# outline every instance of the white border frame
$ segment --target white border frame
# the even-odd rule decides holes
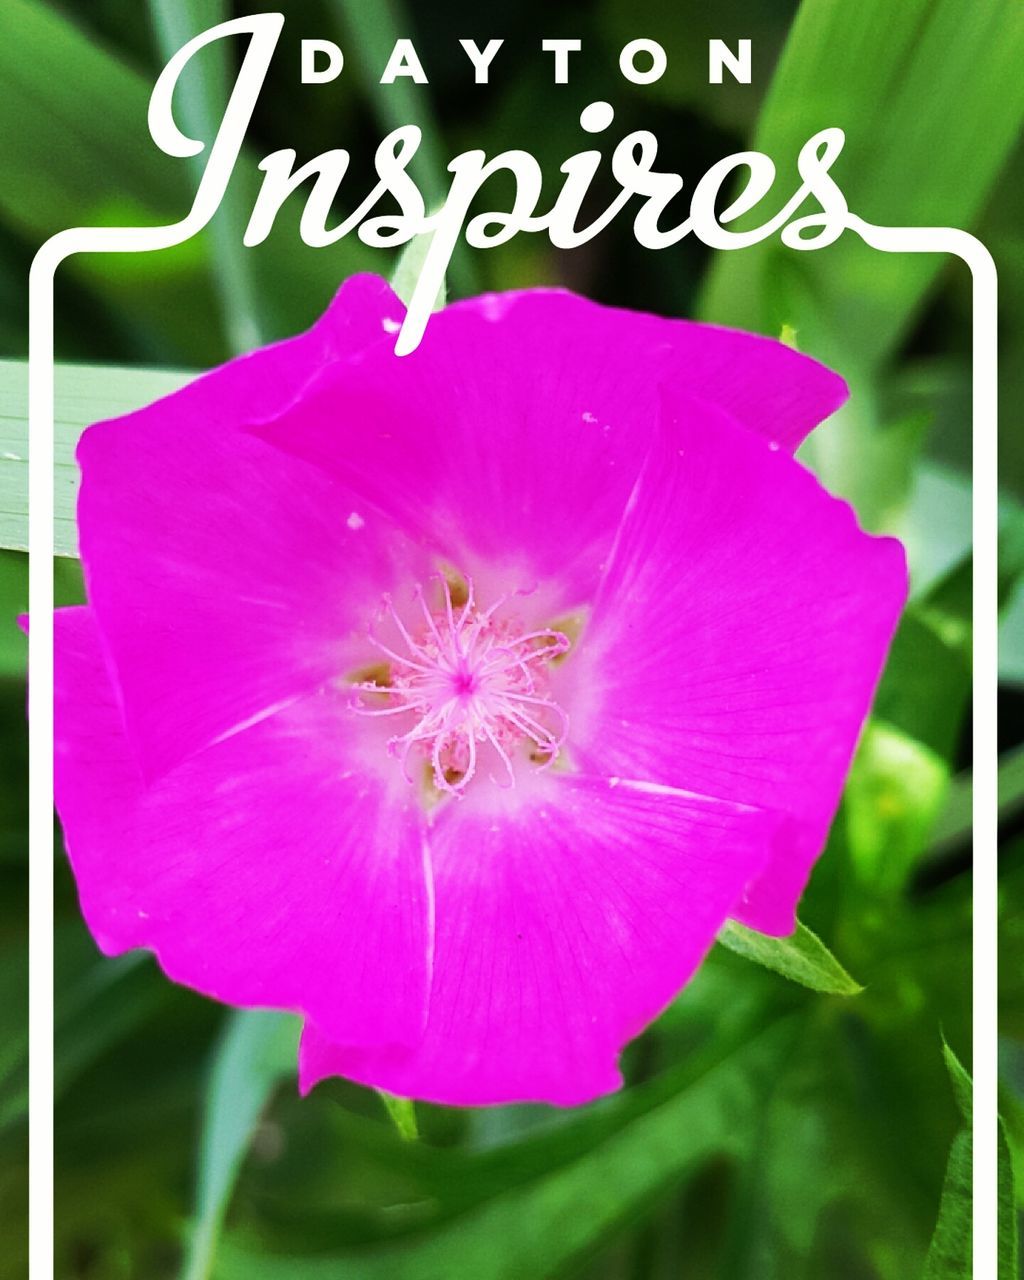
[[[211,215],[198,198],[186,220],[160,228],[80,228],[63,231],[46,242],[34,257],[29,276],[29,602],[30,610],[29,661],[32,674],[32,713],[29,726],[29,1153],[29,1260],[32,1280],[51,1280],[54,1272],[53,1219],[54,878],[52,841],[53,803],[54,286],[57,267],[76,253],[147,252],[182,243],[198,231]],[[988,250],[976,237],[955,228],[880,228],[848,214],[848,226],[871,247],[886,253],[951,253],[969,266],[973,283],[972,416],[974,587],[973,745],[974,761],[973,820],[973,1066],[974,1088],[973,1272],[975,1280],[988,1280],[997,1273],[997,736],[997,574],[998,570],[997,449],[997,268]]]

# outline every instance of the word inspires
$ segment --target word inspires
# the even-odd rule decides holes
[[[280,149],[258,163],[264,177],[243,236],[245,246],[259,245],[270,234],[283,203],[297,195],[304,200],[299,229],[302,240],[311,247],[324,247],[353,232],[368,246],[394,249],[417,236],[430,236],[421,270],[394,350],[404,356],[417,348],[460,237],[474,249],[502,245],[521,232],[544,233],[556,248],[576,248],[595,237],[629,206],[638,243],[653,250],[669,248],[690,234],[716,250],[746,247],[776,234],[792,249],[816,249],[832,243],[856,221],[830,171],[846,140],[840,128],[824,128],[806,141],[797,157],[796,170],[776,191],[776,164],[762,152],[746,151],[720,159],[697,181],[683,206],[683,177],[658,167],[659,140],[649,130],[632,131],[613,143],[584,146],[560,165],[558,182],[546,185],[538,160],[528,150],[512,149],[490,157],[480,148],[455,156],[446,167],[452,176],[444,203],[430,213],[409,167],[421,143],[421,129],[410,123],[394,129],[375,149],[376,183],[348,215],[332,223],[332,212],[349,167],[350,152],[338,147],[299,165],[295,148]],[[172,57],[154,85],[148,114],[151,136],[163,152],[180,158],[207,154],[202,177],[185,227],[193,234],[208,223],[223,199],[279,41],[285,17],[277,12],[234,18],[195,37]],[[250,37],[215,138],[209,146],[182,133],[174,119],[175,85],[194,54],[210,42],[236,34]],[[616,115],[610,102],[596,101],[583,108],[578,124],[588,143],[608,133]],[[487,185],[496,174],[511,177],[513,194],[506,207],[487,208]],[[730,225],[757,210],[740,231]],[[598,202],[594,194],[610,189],[617,193]],[[482,61],[495,42],[477,52]]]
[[[645,85],[660,80],[668,67],[668,58],[662,45],[651,39],[637,38],[624,45],[619,56],[619,68],[623,77],[634,84]],[[326,83],[338,78],[344,67],[344,53],[336,43],[322,39],[304,39],[301,43],[301,80],[308,85]],[[739,39],[735,53],[724,40],[713,39],[708,42],[708,83],[721,84],[725,69],[739,82],[749,84],[751,80],[751,40]],[[380,76],[380,84],[390,84],[402,77],[419,84],[430,83],[411,39],[397,39]],[[482,47],[473,39],[462,39],[458,42],[472,66],[475,84],[488,84],[490,68],[504,41],[494,37]],[[581,39],[542,39],[541,51],[551,55],[554,84],[568,84],[570,78],[571,56],[582,50]]]

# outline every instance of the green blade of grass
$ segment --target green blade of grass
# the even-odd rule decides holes
[[[154,144],[147,129],[147,107],[156,74],[156,65],[139,70],[90,32],[39,0],[7,0],[0,8],[0,95],[5,107],[0,139],[0,229],[34,246],[68,226],[160,225],[178,221],[188,213],[194,190],[194,172],[185,161],[164,155]],[[265,243],[246,249],[240,240],[262,179],[256,153],[244,146],[230,183],[226,209],[211,226],[183,244],[154,253],[72,255],[58,277],[57,324],[60,350],[90,351],[91,330],[97,327],[128,361],[209,365],[233,353],[221,330],[221,296],[230,291],[240,324],[253,319],[257,300],[262,339],[284,338],[312,324],[344,278],[364,269],[388,274],[392,254],[367,247],[353,234],[321,249],[304,244],[298,230],[304,199],[301,191],[285,202]],[[181,99],[201,72],[216,90],[216,59],[237,56],[242,44],[235,39],[202,50],[183,76],[174,108],[183,126],[203,136],[213,131],[197,118],[216,110],[216,97]],[[176,25],[167,43],[176,43],[178,30],[186,31],[183,6],[167,2]],[[233,345],[252,346],[252,332],[234,335]],[[190,0],[192,14],[212,12],[203,0]],[[59,285],[65,273],[78,287],[63,294]]]
[[[211,249],[210,262],[228,344],[237,353],[259,346],[263,337],[258,302],[250,271],[248,253],[240,236],[248,214],[243,206],[237,181],[230,184],[210,225]],[[217,131],[228,98],[224,43],[217,42],[192,59],[183,72],[176,91],[183,128],[190,135],[210,145]],[[147,0],[160,54],[165,62],[197,34],[228,19],[228,5],[221,0]],[[190,159],[197,186],[204,172],[208,151]]]
[[[521,1172],[485,1201],[421,1231],[320,1256],[281,1256],[259,1251],[243,1236],[226,1236],[217,1255],[214,1280],[398,1280],[434,1280],[439,1277],[473,1276],[474,1280],[505,1280],[513,1276],[550,1276],[575,1270],[610,1234],[626,1225],[685,1174],[716,1154],[742,1158],[754,1141],[758,1100],[791,1049],[794,1025],[785,1017],[751,1032],[711,1059],[682,1063],[645,1092],[624,1093],[608,1101],[603,1111],[585,1108],[539,1140],[548,1156],[531,1170],[526,1141],[518,1149]]]
[[[60,556],[77,556],[77,532],[75,518],[79,473],[73,457],[79,436],[88,424],[137,409],[185,384],[193,374],[168,371],[57,364],[55,371],[55,553]],[[0,361],[0,546],[17,550],[27,550],[27,364],[23,361]]]
[[[191,203],[187,167],[157,150],[147,133],[146,116],[150,85],[145,76],[59,13],[35,0],[8,0],[0,17],[0,96],[4,104],[4,123],[0,133],[0,166],[5,176],[0,188],[0,225],[33,246],[70,225],[164,225],[184,217]],[[145,256],[146,289],[137,288],[142,265],[136,255],[74,255],[64,270],[86,289],[91,323],[123,307],[131,309],[131,329],[125,332],[126,352],[144,347],[152,335],[178,358],[200,360],[212,334],[206,317],[217,308],[206,273],[201,240],[160,253]],[[58,318],[68,303],[58,295]]]
[[[797,14],[755,131],[753,146],[771,156],[780,173],[778,205],[793,188],[796,156],[802,144],[821,128],[837,126],[846,132],[846,147],[831,171],[855,213],[875,223],[904,226],[949,225],[968,228],[975,222],[1017,139],[1024,116],[1024,8],[1015,0],[994,0],[984,5],[964,5],[961,0],[866,0],[856,4],[805,0]],[[716,254],[702,303],[705,318],[774,333],[784,321],[798,327],[804,349],[828,359],[834,349],[856,351],[867,368],[879,364],[904,336],[943,263],[936,255],[879,255],[848,234],[829,249],[799,253],[770,241],[749,250]]]
[[[1024,116],[1024,7],[1012,0],[965,6],[961,0],[868,0],[857,4],[804,0],[793,24],[755,130],[751,145],[774,160],[779,175],[772,197],[736,224],[737,230],[762,224],[797,187],[796,157],[806,140],[825,127],[841,127],[847,142],[831,171],[854,213],[879,225],[973,227],[1015,146]],[[799,330],[802,349],[835,367],[851,383],[851,401],[800,453],[830,489],[851,501],[870,531],[898,531],[923,439],[922,421],[887,421],[879,400],[878,372],[906,337],[945,262],[940,254],[879,254],[848,232],[829,248],[803,252],[783,247],[777,236],[744,251],[716,253],[703,290],[700,311],[703,319],[773,334],[786,322]]]
[[[229,1013],[226,1028],[215,1054],[205,1105],[199,1153],[196,1208],[182,1280],[204,1280],[211,1272],[217,1241],[234,1184],[262,1113],[274,1088],[283,1076],[294,1069],[299,1022],[292,1016],[263,1010],[237,1010]]]
[[[380,86],[379,78],[397,39],[413,35],[412,24],[400,0],[379,0],[369,5],[363,0],[334,0],[333,6],[355,52],[359,71],[380,126],[385,133],[414,122],[422,131],[421,144],[408,169],[419,185],[428,209],[440,208],[447,198],[446,162],[439,129],[433,110],[428,87],[416,84],[406,77],[398,77],[392,85]],[[458,292],[465,295],[477,292],[479,287],[468,251],[460,245],[453,258],[448,272]]]

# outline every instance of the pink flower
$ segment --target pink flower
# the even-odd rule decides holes
[[[57,613],[57,800],[87,922],[105,952],[152,947],[169,976],[228,1003],[295,1009],[307,1019],[299,1063],[304,1088],[333,1073],[406,1095],[459,1105],[534,1099],[574,1104],[618,1086],[617,1053],[681,990],[728,917],[783,935],[828,829],[906,589],[899,544],[867,536],[790,452],[846,395],[839,377],[773,340],[601,307],[561,291],[536,290],[459,302],[433,318],[420,350],[400,360],[392,352],[402,307],[379,280],[351,279],[311,333],[238,359],[141,412],[91,427],[81,439],[80,535],[90,606]]]

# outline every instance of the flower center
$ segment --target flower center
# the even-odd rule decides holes
[[[410,755],[417,751],[429,760],[434,784],[442,792],[460,795],[488,756],[499,773],[493,779],[503,786],[515,786],[514,756],[525,752],[533,763],[546,767],[556,759],[567,734],[567,717],[549,695],[547,665],[570,648],[568,636],[554,629],[523,630],[516,620],[494,616],[509,597],[504,596],[485,610],[477,606],[471,580],[453,585],[440,574],[443,592],[441,609],[431,609],[420,586],[415,593],[423,624],[410,627],[403,622],[389,596],[384,597],[384,611],[401,639],[393,648],[371,631],[370,641],[387,661],[352,684],[360,692],[353,709],[367,716],[405,717],[408,724],[388,742],[388,751],[398,756],[411,782]]]

